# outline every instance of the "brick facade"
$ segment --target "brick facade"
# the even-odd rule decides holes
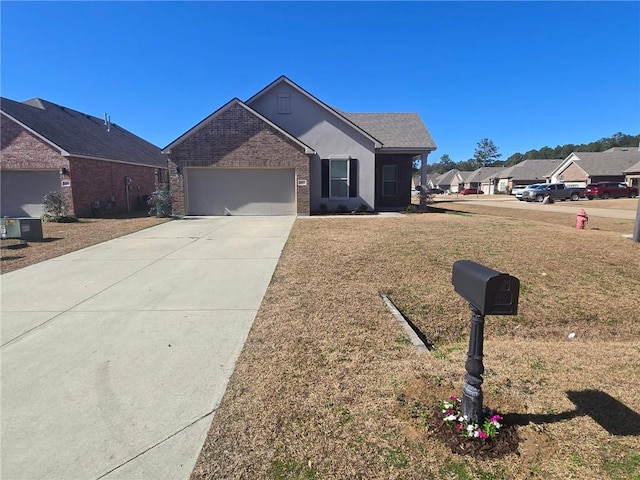
[[[106,208],[105,213],[124,213],[128,211],[145,210],[149,209],[144,199],[154,191],[158,173],[160,169],[117,162],[111,162],[71,157],[69,170],[73,200],[76,216],[83,217],[93,216],[93,202],[98,201]],[[129,210],[127,210],[127,195],[125,183],[125,177],[129,177],[132,181],[129,185]]]
[[[130,211],[147,208],[142,199],[154,190],[157,172],[164,169],[133,165],[125,163],[63,156],[60,151],[7,117],[2,115],[1,129],[0,168],[4,170],[49,170],[54,169],[59,171],[64,167],[67,171],[66,175],[60,174],[60,182],[71,181],[70,187],[60,187],[66,198],[70,208],[69,215],[80,217],[93,216],[92,203],[97,200],[107,204],[113,197],[112,209],[107,210],[111,213],[127,212],[124,177],[129,176],[132,180],[130,187]]]
[[[231,105],[177,145],[173,146],[169,154],[169,172],[174,214],[185,214],[184,177],[177,173],[177,168],[183,169],[190,166],[205,167],[240,168],[294,168],[297,185],[296,192],[297,214],[302,215],[309,215],[310,206],[309,193],[309,158],[300,145],[240,105]]]
[[[588,181],[589,176],[585,173],[583,169],[578,166],[577,164],[572,162],[561,174],[563,182],[584,182]]]

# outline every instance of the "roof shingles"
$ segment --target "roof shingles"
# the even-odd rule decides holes
[[[426,127],[420,117],[417,113],[355,113],[339,112],[347,119],[382,142],[383,148],[406,149],[410,149],[430,151],[436,149],[436,145]]]
[[[83,156],[163,168],[167,167],[166,159],[159,148],[115,124],[111,123],[109,132],[104,120],[37,98],[24,102],[18,102],[0,97],[0,110],[73,156]]]

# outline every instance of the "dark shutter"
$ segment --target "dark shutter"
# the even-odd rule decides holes
[[[321,198],[329,198],[329,159],[321,159]]]
[[[353,198],[358,196],[358,159],[351,159],[349,162],[349,197]]]

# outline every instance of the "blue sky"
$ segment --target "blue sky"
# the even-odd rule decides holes
[[[348,112],[419,112],[438,146],[428,162],[435,163],[446,153],[455,161],[470,159],[479,140],[490,137],[504,157],[547,145],[589,142],[618,132],[640,134],[640,2],[107,2],[1,2],[1,94],[17,101],[38,97],[99,117],[109,112],[112,121],[162,148],[235,96],[243,101],[283,74],[327,104]]]

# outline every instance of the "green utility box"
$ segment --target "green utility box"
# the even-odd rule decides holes
[[[42,221],[40,218],[23,217],[13,218],[5,217],[0,219],[0,234],[3,239],[18,239],[34,241],[43,240]]]

